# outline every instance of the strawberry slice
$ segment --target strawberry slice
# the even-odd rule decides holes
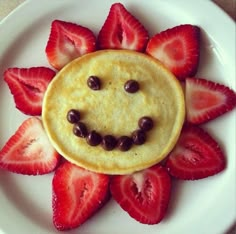
[[[27,175],[39,175],[46,174],[54,170],[58,164],[60,159],[60,156],[54,149],[51,145],[44,130],[41,120],[36,117],[30,117],[22,123],[15,133],[6,143],[0,152],[0,168],[8,170],[12,172]]]
[[[200,51],[200,28],[197,26],[186,24],[174,27],[161,32],[153,36],[149,41],[147,47],[146,52],[150,55],[161,61],[178,79],[182,80],[189,76],[194,76],[197,71],[199,63]]]
[[[148,31],[144,27],[139,20],[134,17],[121,3],[114,3],[111,7],[108,15],[99,33],[98,38],[98,47],[101,49],[127,49],[139,51],[144,51],[149,38]]]
[[[96,50],[96,38],[93,32],[89,29],[80,25],[74,23],[58,20],[54,20],[51,25],[51,29],[49,38],[45,49],[48,60],[51,65],[55,68],[59,70],[72,60],[85,54]]]
[[[63,230],[67,230],[78,227],[93,215],[99,209],[104,205],[110,196],[109,189],[109,184],[110,180],[108,175],[95,173],[84,169],[68,162],[65,162],[57,169],[53,178],[52,187],[53,185],[53,198],[52,202],[53,210],[53,222],[56,228],[61,231]]]
[[[154,166],[149,168],[129,175],[120,175],[112,177],[111,182],[110,188],[112,196],[125,211],[132,217],[139,222],[146,224],[156,224],[160,222],[164,217],[167,210],[170,198],[171,188],[171,181],[170,177],[165,168],[159,165]]]
[[[4,78],[13,96],[16,107],[18,109],[22,112],[28,115],[41,115],[43,97],[48,85],[55,75],[55,72],[49,68],[45,67],[32,67],[30,68],[11,68],[7,69],[4,73]]]
[[[197,78],[187,78],[186,80],[185,91],[186,105],[187,121],[194,124],[201,124],[216,118],[222,115],[227,112],[231,111],[236,105],[236,93],[228,87],[221,84],[210,81],[205,79]]]
[[[179,139],[175,147],[168,157],[166,162],[166,166],[170,174],[175,177],[180,179],[187,180],[195,180],[205,178],[216,174],[220,172],[225,168],[226,164],[226,160],[224,155],[220,147],[216,141],[206,131],[199,127],[194,125],[186,124],[183,128]]]

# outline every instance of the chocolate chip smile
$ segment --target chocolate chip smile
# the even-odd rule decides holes
[[[73,124],[73,131],[74,135],[75,135],[82,138],[86,138],[86,142],[90,145],[92,146],[96,146],[101,144],[102,148],[107,151],[111,151],[117,147],[120,151],[127,151],[131,148],[133,144],[136,145],[141,145],[145,143],[146,141],[146,132],[152,129],[154,124],[153,125],[153,120],[149,117],[145,116],[139,119],[138,124],[139,128],[131,132],[130,136],[125,136],[116,137],[110,134],[103,136],[98,132],[94,130],[92,130],[89,132],[87,127],[84,123],[80,121],[80,116],[81,116],[79,111],[75,109],[72,109],[68,111],[67,115],[67,119],[69,123]]]

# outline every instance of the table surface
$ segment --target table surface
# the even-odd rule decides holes
[[[0,20],[1,20],[6,16],[13,10],[18,6],[26,0],[0,0]],[[213,0],[213,2],[214,2],[220,7],[235,21],[236,21],[236,0]],[[236,234],[236,225],[230,228],[230,230],[225,234]]]

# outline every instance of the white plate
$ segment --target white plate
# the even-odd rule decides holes
[[[204,126],[208,130],[215,136],[226,153],[228,164],[224,172],[212,177],[194,182],[174,181],[172,197],[166,217],[160,224],[151,226],[140,224],[131,218],[112,200],[97,214],[78,229],[73,230],[69,233],[97,234],[116,233],[128,234],[132,233],[141,234],[165,233],[170,234],[221,234],[229,228],[236,218],[236,206],[235,151],[236,133],[235,122],[236,116],[234,111]],[[56,0],[41,0],[39,1],[27,1],[1,22],[0,27],[0,74],[9,67],[49,66],[44,51],[49,34],[51,21],[57,19],[74,22],[88,27],[97,33],[104,22],[113,1],[109,0],[103,1],[91,0],[87,1],[75,0],[60,1]],[[210,1],[190,1],[182,0],[174,1],[170,0],[162,1],[151,0],[147,1],[123,0],[124,5],[144,24],[151,34],[179,24],[189,23],[199,25],[202,29],[202,50],[200,67],[197,76],[221,82],[235,89],[235,23],[224,13]],[[18,175],[0,170],[0,234],[47,234],[58,233],[52,223],[51,196],[51,184],[52,174],[48,175],[35,177]],[[2,147],[7,140],[26,117],[15,109],[12,97],[7,86],[1,79],[0,88],[0,105],[1,109],[0,128],[0,146]]]

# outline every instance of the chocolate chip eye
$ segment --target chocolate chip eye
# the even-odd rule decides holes
[[[100,79],[96,76],[90,76],[87,81],[87,83],[88,87],[92,89],[93,90],[100,90],[101,86],[101,84]]]
[[[134,93],[138,91],[139,89],[139,83],[137,81],[133,80],[129,80],[124,84],[124,88],[126,92],[130,93]]]

